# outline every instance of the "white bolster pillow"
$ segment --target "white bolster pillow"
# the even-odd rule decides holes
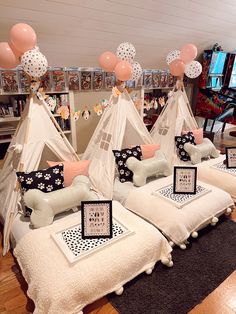
[[[184,144],[184,150],[189,154],[192,164],[195,164],[200,163],[202,158],[212,157],[215,158],[219,157],[219,152],[214,145],[208,138],[204,138],[202,143],[200,144],[195,145],[188,143]]]
[[[70,209],[81,205],[81,201],[97,200],[96,194],[90,189],[91,185],[88,177],[81,175],[74,177],[71,186],[58,190],[47,193],[45,193],[37,189],[28,190],[24,195],[24,201],[26,206],[32,209],[30,220],[34,228],[46,226],[52,223],[55,215]]]
[[[140,161],[134,157],[129,157],[126,162],[127,167],[133,172],[133,182],[135,186],[142,186],[146,184],[146,181],[148,177],[155,176],[157,177],[162,175],[167,176],[171,175],[171,168],[162,152],[158,150],[152,158],[146,159]]]

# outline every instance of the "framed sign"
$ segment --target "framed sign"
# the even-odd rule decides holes
[[[197,173],[197,167],[183,167],[175,166],[174,169],[174,175],[173,190],[174,194],[196,194]]]
[[[97,238],[112,238],[112,201],[108,200],[100,201],[81,201],[81,211],[82,219],[81,223],[82,229],[82,239]]]
[[[236,168],[236,147],[226,147],[226,167],[229,168]]]

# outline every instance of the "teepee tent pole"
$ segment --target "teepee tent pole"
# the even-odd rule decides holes
[[[74,149],[68,140],[58,123],[48,107],[47,103],[46,103],[43,98],[42,100],[40,99],[41,100],[44,107],[51,120],[52,120],[55,126],[59,132],[63,139],[67,147],[70,151],[75,157],[78,160],[80,160]]]
[[[30,126],[31,120],[31,108],[33,104],[33,98],[31,94],[30,96],[29,103],[28,114],[26,118],[27,120],[26,130],[24,138],[23,145],[26,145],[28,141],[29,135]],[[24,171],[24,162],[22,162],[23,157],[23,153],[22,152],[21,158],[19,164],[17,168],[18,171]],[[20,189],[18,180],[16,184],[16,189]],[[23,149],[22,151],[24,151],[24,146]]]
[[[17,128],[11,142],[8,150],[7,157],[0,174],[0,214],[4,222],[3,253],[4,255],[8,252],[10,245],[10,236],[13,222],[17,214],[21,199],[16,172],[19,171],[34,171],[38,169],[39,164],[44,147],[46,146],[57,156],[64,160],[73,162],[79,159],[60,127],[56,122],[47,105],[39,99],[39,102],[33,93],[27,101],[27,105],[23,112]],[[39,131],[37,125],[46,126]]]

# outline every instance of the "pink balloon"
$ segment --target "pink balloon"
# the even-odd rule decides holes
[[[105,51],[107,52],[102,53],[99,58],[99,63],[102,69],[108,72],[112,72],[113,71],[115,67],[118,62],[118,57],[117,59],[116,55],[109,51]]]
[[[115,74],[117,79],[121,81],[126,81],[130,79],[131,79],[132,75],[132,67],[130,63],[126,61],[121,61],[119,62],[118,62],[115,68]]]
[[[179,76],[183,74],[185,69],[185,65],[183,61],[180,59],[176,59],[172,61],[169,65],[170,73],[174,76]]]
[[[18,23],[13,26],[10,31],[10,41],[14,48],[18,50],[19,52],[23,53],[35,47],[37,40],[36,34],[34,30],[30,25],[22,23]]]
[[[180,59],[185,63],[189,63],[195,59],[197,55],[197,47],[193,44],[188,44],[184,45],[181,49],[180,54]]]
[[[20,57],[24,54],[23,53],[16,49],[14,45],[11,43],[9,43],[9,45],[15,55],[15,56]]]
[[[15,55],[7,42],[1,42],[0,45],[0,68],[8,69],[15,68],[20,62],[19,63],[19,58]]]

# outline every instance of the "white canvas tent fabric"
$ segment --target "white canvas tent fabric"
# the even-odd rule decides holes
[[[19,209],[21,197],[16,174],[17,171],[23,171],[28,172],[37,170],[41,160],[41,157],[45,148],[49,149],[58,160],[74,161],[79,160],[74,150],[59,127],[57,129],[52,120],[56,122],[47,105],[43,100],[39,100],[36,96],[29,99],[16,131],[9,146],[6,158],[2,169],[0,172],[0,216],[4,224],[4,242],[3,255],[9,250],[9,238],[12,222]],[[16,151],[21,147],[21,152]]]
[[[154,142],[160,144],[161,150],[165,155],[167,159],[172,165],[180,162],[177,156],[175,142],[175,136],[179,136],[183,130],[188,131],[199,128],[198,126],[190,106],[185,90],[179,89],[175,91],[172,91],[163,110],[154,125],[150,133],[152,138]]]
[[[113,194],[113,187],[115,172],[115,159],[112,150],[114,149],[119,150],[123,148],[127,148],[133,145],[148,144],[153,143],[152,139],[143,122],[129,94],[126,91],[117,97],[111,97],[109,105],[104,112],[98,124],[83,156],[83,159],[90,159],[89,176],[92,184],[95,189],[106,197],[111,199]]]

